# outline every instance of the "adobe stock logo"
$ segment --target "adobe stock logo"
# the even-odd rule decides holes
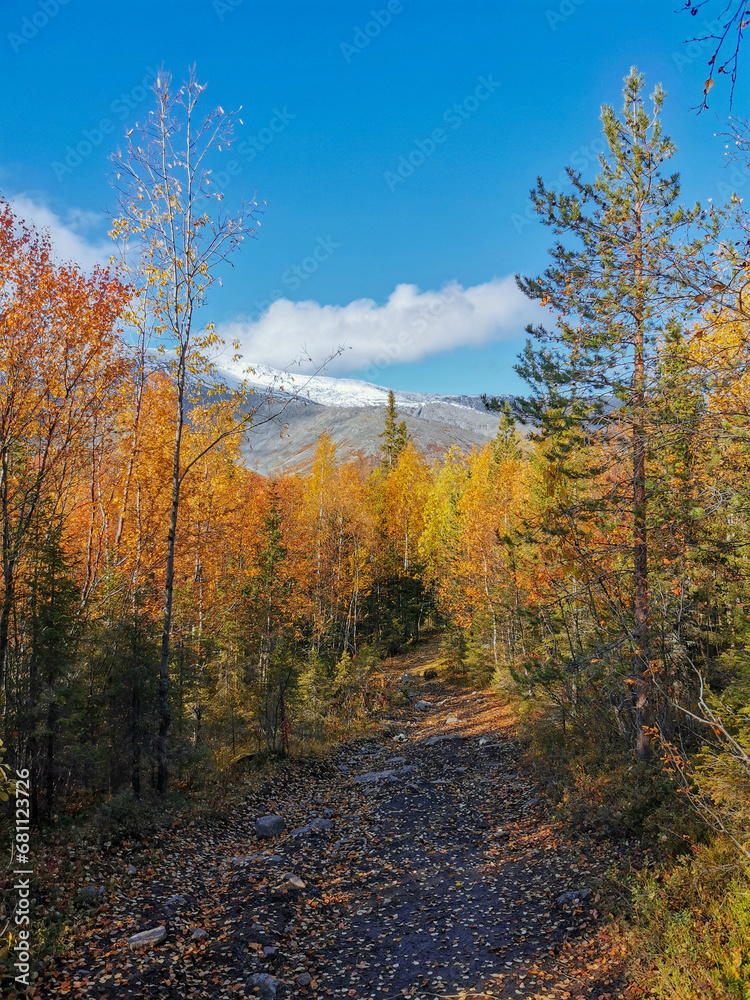
[[[213,8],[216,13],[219,20],[223,21],[228,13],[232,13],[242,4],[243,0],[214,0],[213,4]]]
[[[582,145],[569,154],[568,158],[571,168],[577,173],[582,175],[588,166],[598,164],[600,156],[606,152],[606,142],[601,137],[596,137],[587,145]],[[511,214],[510,219],[514,226],[519,235],[526,227],[539,222],[539,215],[531,199],[527,199],[523,214],[516,212]],[[549,189],[559,191],[572,186],[573,182],[567,170],[563,169],[554,180],[549,183]]]
[[[321,264],[327,261],[341,246],[332,240],[331,236],[324,238],[319,236],[310,255],[284,271],[280,278],[281,282],[292,292],[296,291],[317,272]],[[273,303],[282,297],[285,292],[278,288],[270,292],[269,298],[253,302],[254,310],[250,317],[250,322],[257,322]]]
[[[296,117],[284,106],[283,110],[273,109],[272,116],[265,127],[260,128],[257,133],[239,142],[235,148],[238,155],[249,165],[281,134]],[[238,177],[244,170],[243,163],[235,157],[227,163],[225,169],[216,173],[212,178],[212,182],[219,191],[225,191],[231,183],[233,178]]]
[[[151,93],[153,81],[157,78],[159,72],[148,66],[143,77],[130,91],[124,92],[109,105],[109,115],[101,118],[92,124],[91,128],[84,129],[74,144],[68,144],[59,159],[53,161],[50,165],[58,182],[61,182],[88,158],[104,142],[105,137],[113,133],[117,122],[125,122],[129,115],[143,103]]]
[[[22,18],[19,32],[9,32],[7,38],[11,47],[16,54],[25,46],[38,35],[41,30],[59,13],[61,7],[67,4],[70,0],[39,0],[36,11],[32,14]]]
[[[561,0],[556,10],[547,9],[546,14],[547,21],[552,31],[556,31],[558,26],[568,20],[576,11],[581,6],[587,1],[585,0]]]
[[[400,157],[395,171],[385,170],[383,177],[391,192],[395,192],[396,188],[414,173],[435,152],[438,147],[447,141],[449,134],[443,127],[434,127],[425,138],[415,140],[414,148],[408,153]],[[477,77],[478,84],[472,93],[468,95],[460,102],[455,103],[444,111],[441,121],[453,131],[460,129],[464,122],[476,112],[483,102],[487,101],[501,85],[492,75]]]
[[[363,27],[358,26],[355,30],[352,42],[341,42],[339,47],[347,63],[351,63],[353,57],[359,54],[370,45],[371,41],[379,36],[384,29],[390,25],[394,17],[403,12],[404,8],[402,0],[388,0],[386,6],[380,10],[371,9],[370,14],[370,20],[365,23]]]

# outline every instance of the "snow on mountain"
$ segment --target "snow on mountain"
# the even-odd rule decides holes
[[[251,428],[243,442],[242,450],[247,466],[267,475],[289,472],[305,472],[311,467],[318,439],[325,431],[335,444],[337,457],[344,461],[362,461],[371,465],[379,459],[380,438],[389,389],[360,380],[283,372],[263,366],[256,366],[246,376],[248,385],[273,398],[272,409],[278,409],[278,418]],[[394,397],[399,419],[404,419],[409,437],[425,455],[437,458],[455,446],[467,452],[492,440],[498,432],[499,413],[487,411],[480,396],[430,394],[395,390]],[[228,378],[238,379],[242,373],[238,368],[228,368]]]
[[[228,365],[218,370],[230,384],[245,378],[248,385],[282,398],[292,397],[333,408],[384,407],[388,404],[389,388],[355,379],[297,373],[283,372],[264,365],[254,365],[250,371],[243,371],[240,366]],[[476,410],[486,410],[480,396],[431,394],[397,390],[393,390],[397,409],[406,412],[419,411],[425,404],[444,403]]]

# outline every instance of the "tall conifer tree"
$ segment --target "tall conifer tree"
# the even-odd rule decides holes
[[[518,277],[519,288],[557,314],[554,329],[529,326],[530,339],[515,370],[532,386],[532,395],[520,405],[550,439],[558,440],[557,458],[563,466],[569,454],[594,436],[611,444],[621,440],[628,496],[600,497],[602,506],[626,505],[630,521],[633,606],[628,638],[631,647],[637,757],[649,760],[651,662],[648,511],[650,490],[648,459],[659,345],[686,320],[695,303],[689,285],[689,266],[715,230],[716,216],[702,212],[699,205],[687,210],[679,204],[680,175],[662,171],[675,152],[674,143],[662,133],[661,116],[665,92],[657,85],[648,110],[643,97],[643,78],[634,67],[625,80],[622,112],[604,105],[601,118],[608,149],[600,158],[600,172],[592,183],[568,167],[571,193],[549,191],[540,177],[530,197],[542,221],[559,237],[550,251],[552,262],[540,278]]]

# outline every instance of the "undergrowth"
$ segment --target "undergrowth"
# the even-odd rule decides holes
[[[715,839],[710,845],[696,845],[689,855],[657,868],[648,867],[632,879],[632,913],[629,930],[632,946],[632,975],[636,982],[648,985],[648,995],[663,1000],[745,1000],[750,996],[750,868],[727,843]]]
[[[657,753],[651,765],[640,764],[612,732],[587,732],[568,723],[564,731],[550,707],[509,692],[509,685],[501,685],[514,706],[532,770],[555,814],[568,828],[596,839],[618,840],[634,846],[629,870],[610,872],[608,901],[618,934],[627,942],[630,956],[630,979],[643,996],[663,1000],[750,1000],[750,867],[729,842],[707,829],[663,769]]]

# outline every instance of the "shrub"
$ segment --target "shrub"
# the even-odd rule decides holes
[[[135,798],[130,789],[111,798],[98,808],[95,818],[95,825],[98,830],[101,843],[118,845],[127,840],[142,840],[155,831],[161,825],[164,809],[163,801],[154,795],[148,794],[139,799]]]

